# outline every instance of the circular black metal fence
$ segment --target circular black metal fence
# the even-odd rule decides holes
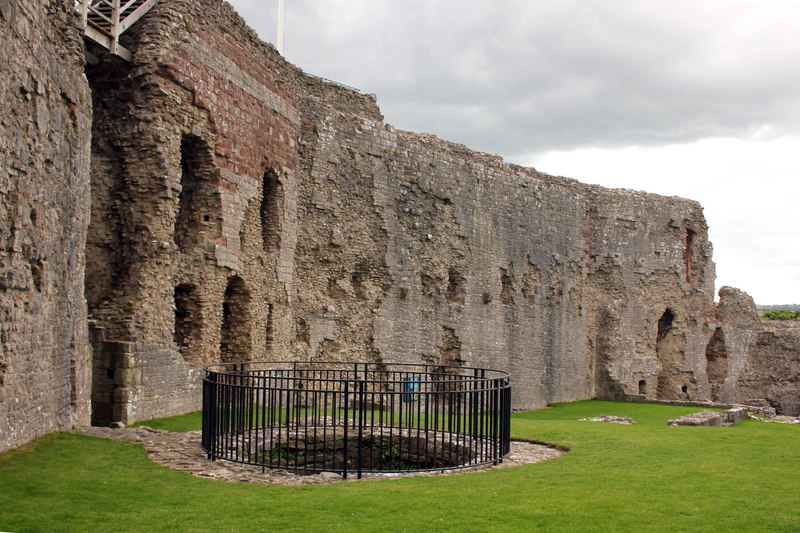
[[[346,479],[349,473],[414,471],[455,469],[500,462],[510,449],[510,378],[506,372],[475,368],[403,364],[308,362],[244,362],[206,366],[203,387],[203,423],[202,444],[210,460],[222,459],[269,468],[311,473],[325,471],[338,472]]]

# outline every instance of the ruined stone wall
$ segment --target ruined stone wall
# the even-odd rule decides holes
[[[83,294],[84,248],[89,212],[89,131],[91,123],[91,102],[83,70],[83,44],[71,10],[71,2],[55,0],[1,0],[0,9],[0,99],[3,108],[0,114],[0,451],[19,445],[45,433],[88,422],[89,347],[86,330],[86,308]]]
[[[332,84],[306,94],[308,84],[298,83],[304,121],[301,149],[300,196],[301,225],[296,253],[298,330],[295,354],[301,358],[398,362],[427,362],[438,365],[485,366],[513,371],[516,408],[543,407],[547,402],[602,397],[702,396],[695,377],[709,333],[701,316],[713,310],[713,267],[702,210],[696,202],[627,191],[610,191],[507,164],[498,157],[477,153],[430,136],[397,131],[383,123],[371,96],[360,96]],[[658,342],[659,321],[669,308],[672,317],[664,340]]]
[[[797,335],[792,326],[762,326],[739,291],[721,290],[719,307],[712,302],[714,270],[702,209],[696,202],[624,190],[609,190],[523,168],[426,134],[399,131],[384,123],[375,98],[303,73],[258,38],[222,0],[163,0],[126,35],[123,44],[135,53],[131,64],[96,50],[100,62],[86,68],[92,102],[82,70],[82,48],[69,3],[47,2],[47,9],[21,9],[31,1],[0,1],[0,45],[4,46],[0,148],[7,171],[0,175],[0,314],[0,414],[3,449],[87,418],[90,391],[93,423],[129,422],[198,409],[203,365],[220,361],[297,359],[429,363],[440,366],[482,366],[512,372],[515,408],[539,408],[550,402],[590,398],[743,401],[759,399],[790,413],[797,410]],[[93,345],[92,384],[88,384],[87,328]],[[88,319],[83,298],[84,244]],[[91,192],[87,180],[91,136]]]
[[[125,43],[135,51],[132,65],[106,55],[88,71],[95,107],[93,150],[93,212],[87,253],[89,306],[94,323],[95,352],[93,393],[94,423],[117,421],[124,423],[198,409],[202,365],[220,361],[270,358],[273,346],[294,333],[288,306],[293,270],[297,150],[300,117],[291,94],[275,73],[274,63],[283,61],[272,48],[260,42],[225,2],[163,1],[141,21]]]
[[[722,287],[719,292],[719,302],[716,307],[715,314],[708,320],[713,333],[707,344],[705,352],[707,373],[710,390],[707,399],[727,403],[736,403],[740,402],[739,380],[748,365],[748,359],[751,348],[756,342],[762,325],[753,299],[741,290],[729,287]]]
[[[800,416],[800,322],[767,321],[762,324],[755,341],[749,348],[747,362],[736,384],[737,402],[749,405],[767,404],[775,408],[778,414]]]
[[[445,366],[486,366],[514,371],[516,408],[591,397],[693,398],[707,394],[704,351],[710,333],[702,317],[712,309],[713,267],[701,208],[695,202],[626,191],[610,191],[518,167],[430,136],[397,131],[384,123],[374,97],[303,74],[258,40],[224,2],[163,2],[133,35],[134,63],[126,73],[105,62],[90,72],[96,101],[95,158],[97,203],[89,254],[92,281],[90,303],[100,341],[95,360],[96,405],[112,403],[110,418],[127,422],[189,409],[197,393],[198,365],[223,360],[288,358],[428,363]]]
[[[711,399],[717,401],[775,408],[778,414],[800,416],[800,324],[795,322],[771,321],[761,321],[752,297],[742,291],[729,287],[722,287],[719,293],[720,297],[716,312],[715,332],[706,348],[707,372],[712,389]]]
[[[198,365],[222,360],[289,359],[406,362],[501,368],[514,373],[515,408],[540,408],[550,402],[597,397],[621,399],[704,400],[734,397],[746,357],[723,366],[724,335],[749,347],[746,331],[718,317],[713,301],[714,270],[702,208],[694,201],[620,190],[608,190],[522,168],[428,135],[398,131],[384,123],[374,97],[302,73],[259,40],[224,2],[164,1],[133,34],[134,64],[124,73],[105,63],[92,73],[97,118],[94,163],[98,175],[121,177],[95,180],[98,218],[91,223],[102,246],[89,247],[99,289],[89,302],[102,339],[95,362],[97,402],[122,403],[110,418],[127,421],[188,410],[197,397]]]
[[[588,305],[592,323],[587,336],[587,350],[594,354],[597,397],[624,399],[692,400],[707,397],[704,349],[710,334],[706,322],[713,314],[713,289],[714,271],[704,218],[699,203],[677,198],[668,198],[622,190],[604,190],[597,197],[588,214],[589,250]]]

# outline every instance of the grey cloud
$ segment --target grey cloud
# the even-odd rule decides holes
[[[800,29],[800,10],[756,11],[745,6],[703,1],[567,0],[480,2],[476,0],[410,0],[399,3],[386,0],[287,0],[286,57],[306,70],[377,94],[387,121],[401,128],[430,132],[475,148],[513,157],[548,150],[687,142],[710,136],[748,136],[768,124],[776,131],[797,131],[800,120],[800,42],[795,37]],[[252,18],[264,8],[252,1],[236,0],[246,19],[264,35],[275,31]]]

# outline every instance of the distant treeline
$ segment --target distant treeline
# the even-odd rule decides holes
[[[781,305],[756,305],[758,312],[762,313],[766,311],[777,310],[785,310],[800,311],[800,304],[783,304]]]
[[[756,305],[757,309],[760,315],[763,320],[787,320],[796,321],[800,320],[800,304],[784,304],[782,305]]]
[[[787,309],[775,309],[771,310],[765,311],[760,315],[763,320],[773,320],[796,321],[800,321],[800,311],[791,310]]]

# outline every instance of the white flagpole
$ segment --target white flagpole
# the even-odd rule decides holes
[[[277,32],[276,47],[279,53],[283,54],[283,45],[284,23],[284,0],[278,0]]]

